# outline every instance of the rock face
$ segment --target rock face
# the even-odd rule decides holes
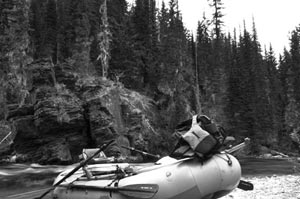
[[[10,136],[8,139],[8,136],[12,134],[11,133],[12,130],[8,122],[6,121],[0,121],[0,152],[0,156],[4,156],[9,155],[10,152],[11,154],[11,149],[10,144],[11,146],[12,139]],[[1,159],[0,161],[1,163]]]
[[[52,163],[57,164],[70,163],[78,160],[78,156],[81,152],[83,148],[90,148],[99,146],[109,140],[116,140],[115,144],[106,151],[106,155],[125,156],[130,153],[121,148],[120,145],[130,145],[138,148],[144,150],[148,148],[145,138],[145,129],[143,122],[144,115],[142,109],[132,106],[129,99],[125,99],[132,92],[113,82],[91,76],[87,77],[81,77],[72,71],[70,67],[66,64],[54,66],[50,60],[39,60],[27,66],[28,80],[28,90],[30,94],[30,103],[20,106],[11,104],[6,118],[10,123],[15,133],[15,137],[13,147],[17,158],[17,162],[36,162],[46,164]]]
[[[77,131],[81,132],[84,127],[84,123],[83,110],[81,106],[81,101],[75,96],[64,94],[56,93],[47,99],[42,100],[37,102],[34,107],[34,119],[35,125],[40,133],[42,133],[46,135],[53,134],[57,135],[61,135],[61,131],[66,133],[71,131],[72,132]]]

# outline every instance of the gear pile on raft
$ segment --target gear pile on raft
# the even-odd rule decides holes
[[[253,190],[253,185],[249,182],[241,181],[241,167],[238,160],[232,154],[248,144],[249,140],[245,138],[245,142],[228,149],[223,149],[226,141],[225,131],[214,123],[205,115],[197,115],[192,118],[177,125],[175,134],[178,138],[178,142],[175,148],[169,156],[163,157],[157,161],[152,163],[110,163],[110,158],[107,158],[103,152],[113,141],[106,144],[97,149],[91,150],[83,150],[83,161],[73,169],[67,170],[58,175],[54,182],[53,187],[38,198],[42,198],[46,195],[51,192],[53,199],[144,199],[214,199],[223,197],[235,189],[240,188],[244,190]],[[107,163],[87,164],[95,159],[107,160]],[[135,150],[132,148],[124,147],[130,150]],[[92,151],[92,155],[88,153]]]

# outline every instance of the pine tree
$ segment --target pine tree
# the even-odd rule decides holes
[[[46,13],[46,5],[47,1],[45,0],[37,1],[39,0],[34,0],[31,2],[30,9],[30,32],[32,41],[34,45],[33,44],[34,50],[34,58],[38,58],[42,57],[47,53],[44,53],[44,44],[46,40],[45,36],[46,34],[45,16],[44,13]]]
[[[204,13],[202,21],[198,21],[197,33],[196,37],[197,61],[196,68],[197,66],[197,72],[198,80],[197,80],[199,87],[200,103],[201,101],[202,110],[208,114],[206,111],[208,106],[209,101],[208,86],[212,72],[210,65],[210,59],[212,51],[212,41],[210,37],[209,38],[209,33],[208,28],[209,30],[210,21],[206,19],[205,15]]]
[[[63,62],[72,56],[72,52],[74,40],[74,28],[72,25],[72,13],[73,11],[71,6],[72,0],[63,0],[61,1],[57,1],[57,29],[58,33],[57,38],[57,53],[56,58],[57,56],[57,62]]]
[[[290,44],[290,51],[289,53],[285,51],[284,58],[284,64],[280,67],[281,71],[281,76],[282,80],[285,80],[284,84],[286,91],[286,96],[287,102],[285,108],[284,116],[285,121],[286,133],[287,134],[298,132],[300,128],[299,117],[300,113],[299,94],[299,88],[300,56],[300,51],[299,53],[300,46],[299,42],[300,40],[298,28],[291,33]]]
[[[212,19],[208,21],[209,26],[213,24],[213,34],[210,38],[211,41],[210,46],[211,50],[209,54],[208,63],[206,70],[207,73],[204,78],[206,82],[205,83],[205,96],[206,100],[203,101],[206,102],[204,113],[209,115],[217,121],[222,121],[224,117],[224,112],[223,114],[224,106],[225,102],[226,84],[223,83],[226,81],[226,75],[224,66],[225,66],[224,60],[225,60],[223,52],[224,44],[224,36],[222,33],[222,21],[223,13],[222,15],[223,4],[221,0],[212,0],[210,4],[213,10],[213,14]]]
[[[195,74],[194,88],[194,100],[192,100],[192,106],[195,113],[199,114],[203,111],[201,111],[200,97],[200,94],[199,79],[198,62],[197,43],[195,42],[193,34],[191,35],[189,51],[192,56],[192,65],[194,66],[194,70],[193,73]]]
[[[133,12],[132,20],[134,29],[135,30],[134,47],[135,62],[133,68],[134,76],[136,77],[135,81],[140,82],[138,85],[143,86],[138,89],[145,88],[151,86],[151,80],[150,75],[151,71],[155,71],[156,64],[155,60],[156,48],[156,42],[157,38],[156,31],[156,21],[155,0],[144,1],[142,0],[136,0],[135,6]]]
[[[199,80],[200,88],[204,89],[203,88],[205,84],[206,78],[211,72],[211,68],[209,66],[209,58],[212,52],[212,47],[211,39],[209,36],[208,27],[209,29],[210,22],[203,15],[203,20],[200,22],[198,22],[197,32],[196,43],[198,61],[197,65],[199,74]]]
[[[162,4],[158,17],[158,22],[159,24],[158,29],[159,27],[158,34],[158,39],[160,43],[165,43],[166,38],[167,40],[168,24],[168,11],[165,5],[165,3],[163,0]]]
[[[299,30],[297,29],[292,32],[291,37],[291,47],[290,52],[292,61],[291,72],[293,74],[291,78],[292,83],[294,88],[294,94],[297,101],[299,101],[300,99],[300,37],[299,33],[300,31],[300,27]]]
[[[127,83],[126,78],[123,74],[130,72],[130,66],[133,60],[133,50],[132,45],[133,41],[131,32],[132,26],[130,22],[130,18],[129,13],[127,10],[127,4],[125,0],[118,0],[118,2],[112,1],[108,1],[107,4],[108,8],[107,9],[108,14],[109,26],[111,33],[110,52],[111,60],[110,58],[109,77],[120,79],[128,87],[128,81]]]
[[[90,25],[88,15],[88,9],[87,0],[71,0],[71,11],[70,9],[71,16],[71,25],[72,29],[71,33],[70,38],[73,43],[68,46],[67,47],[71,53],[71,57],[69,57],[69,62],[74,66],[76,70],[81,72],[83,74],[93,73],[93,69],[91,68],[90,61],[90,48],[91,44],[90,39]]]
[[[254,120],[255,114],[253,104],[254,106],[253,96],[255,96],[254,74],[253,73],[251,51],[252,51],[251,42],[251,37],[248,31],[245,28],[243,35],[240,35],[237,58],[236,63],[237,65],[232,74],[234,76],[229,78],[236,78],[236,80],[232,83],[236,83],[231,86],[231,90],[233,85],[237,85],[238,86],[231,95],[235,94],[236,99],[230,98],[235,101],[233,104],[235,107],[234,117],[236,121],[236,125],[235,128],[237,129],[239,134],[245,136],[253,138],[255,133],[254,128]]]
[[[102,71],[102,77],[106,78],[107,76],[109,66],[110,50],[110,38],[111,34],[109,28],[107,12],[107,2],[108,1],[104,0],[99,10],[101,17],[101,29],[97,36],[98,43],[100,51],[100,53],[97,59],[101,61]]]
[[[7,79],[7,75],[9,72],[9,68],[10,70],[8,63],[9,61],[7,55],[9,48],[8,50],[9,47],[6,41],[7,40],[9,39],[9,34],[7,34],[7,28],[9,24],[8,15],[6,11],[5,13],[5,9],[7,9],[5,2],[1,1],[0,4],[0,114],[0,120],[4,119],[4,117],[6,110],[6,90],[7,84],[6,86]]]
[[[272,103],[270,99],[271,88],[268,87],[268,67],[263,63],[263,59],[261,53],[261,49],[258,41],[257,40],[257,34],[255,24],[253,20],[253,27],[252,44],[253,48],[252,53],[253,53],[252,58],[253,56],[252,66],[254,71],[255,91],[255,95],[254,99],[255,105],[255,122],[254,129],[256,133],[256,139],[260,139],[261,143],[272,146],[275,143],[271,143],[277,140],[277,134],[274,128],[273,129],[274,123],[272,112]]]
[[[58,59],[56,58],[57,52],[56,54],[57,47],[56,49],[57,41],[57,24],[56,1],[54,0],[48,0],[46,5],[45,28],[46,28],[45,33],[43,45],[45,55],[44,56],[52,57],[52,60],[56,61]]]
[[[284,49],[284,51],[283,56],[280,56],[278,69],[278,73],[280,84],[281,91],[280,94],[281,104],[282,112],[281,110],[282,120],[284,124],[284,110],[287,104],[288,100],[286,91],[288,90],[288,80],[289,72],[291,69],[291,58],[290,53],[286,50],[288,49]]]
[[[290,53],[285,48],[284,51],[283,56],[280,56],[278,72],[279,72],[280,88],[281,88],[280,97],[280,107],[279,105],[280,111],[280,122],[282,126],[278,133],[279,143],[279,145],[286,149],[291,149],[291,141],[292,140],[288,139],[291,132],[291,125],[294,121],[290,121],[291,117],[290,114],[295,112],[295,110],[290,110],[290,108],[288,108],[293,106],[291,102],[294,100],[290,98],[292,97],[291,89],[291,85],[290,78],[292,74],[291,73],[292,61]]]
[[[88,11],[88,15],[90,26],[90,37],[91,41],[90,58],[91,62],[96,66],[94,67],[98,70],[98,74],[101,74],[101,64],[97,59],[100,53],[97,37],[100,31],[101,18],[99,10],[100,7],[103,2],[102,1],[94,0],[89,0],[87,1]],[[109,0],[108,3],[110,2]],[[110,10],[109,8],[108,11]]]
[[[239,63],[241,60],[239,52],[238,43],[235,29],[234,32],[234,36],[232,42],[231,49],[232,53],[231,60],[231,65],[226,67],[226,72],[228,75],[228,92],[227,96],[228,102],[227,102],[225,111],[227,115],[228,121],[228,131],[236,135],[240,132],[240,128],[239,123],[241,122],[240,119],[240,115],[242,100],[242,94],[243,92],[241,86],[242,80],[243,82],[242,75],[242,70],[241,72]]]
[[[272,87],[279,84],[277,76],[275,59],[271,50],[266,55],[264,60],[261,54],[260,44],[257,39],[255,24],[253,22],[253,32],[252,36],[244,27],[244,33],[240,36],[240,40],[237,46],[236,38],[232,41],[232,54],[226,56],[233,57],[225,62],[229,70],[227,73],[228,75],[228,102],[226,110],[226,115],[230,116],[229,124],[234,128],[230,129],[233,133],[251,137],[253,142],[252,147],[253,152],[258,152],[258,146],[262,144],[268,146],[275,146],[277,139],[277,133],[276,128],[280,128],[274,124],[279,121],[278,110],[275,109],[279,104],[279,93],[278,88]]]
[[[211,1],[210,7],[211,6],[214,10],[213,15],[214,33],[216,37],[216,41],[218,42],[221,36],[223,22],[224,23],[221,18],[225,15],[222,13],[222,9],[224,9],[223,5],[222,0],[208,0]]]
[[[159,52],[159,71],[160,77],[158,83],[157,91],[159,94],[158,101],[163,101],[167,104],[159,104],[159,107],[163,105],[162,109],[168,110],[167,114],[171,116],[167,119],[162,116],[160,122],[164,121],[168,125],[169,129],[173,129],[178,122],[186,118],[187,112],[191,113],[193,105],[191,106],[190,102],[195,100],[194,92],[194,85],[195,79],[193,61],[191,56],[190,43],[191,41],[188,34],[184,28],[180,11],[178,7],[178,1],[174,0],[169,1],[169,9],[167,9],[163,3],[159,17]]]
[[[56,0],[40,0],[42,1],[32,0],[30,7],[30,32],[32,41],[34,45],[34,58],[52,57],[55,62],[56,58],[57,30],[57,23],[56,4]]]
[[[1,113],[0,118],[3,118],[3,113],[5,113],[7,103],[16,103],[21,105],[24,104],[28,93],[26,89],[26,83],[25,68],[27,64],[31,62],[30,56],[28,56],[29,48],[29,42],[30,42],[28,33],[29,23],[29,6],[26,0],[17,0],[16,1],[6,2],[1,2],[0,13],[1,24],[0,27],[0,81],[0,107]]]
[[[267,71],[267,86],[269,90],[267,93],[271,109],[271,115],[273,127],[272,128],[274,136],[277,140],[277,143],[280,143],[281,138],[279,137],[280,133],[284,128],[283,122],[282,121],[282,117],[281,113],[282,109],[281,97],[282,89],[279,77],[279,73],[277,69],[277,62],[271,44],[268,52],[266,52],[265,59]]]

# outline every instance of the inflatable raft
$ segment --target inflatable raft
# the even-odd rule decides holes
[[[73,169],[61,173],[56,179],[54,183],[53,188],[44,193],[41,198],[53,190],[52,194],[53,199],[215,199],[224,196],[233,190],[238,187],[248,191],[254,188],[252,184],[241,180],[241,167],[238,161],[232,154],[245,146],[249,140],[227,150],[219,151],[205,155],[212,147],[216,145],[219,136],[219,132],[208,117],[204,116],[194,116],[192,120],[189,120],[181,124],[178,129],[183,130],[184,134],[180,137],[183,142],[178,142],[179,144],[175,151],[171,153],[172,157],[168,156],[162,158],[156,162],[149,164],[112,163],[88,165],[88,163],[96,158],[112,141],[100,148],[91,157],[85,156],[86,160],[82,162]],[[178,153],[183,148],[185,152],[178,157],[173,155]],[[186,148],[193,153],[186,158]],[[198,124],[201,123],[202,127]]]
[[[208,199],[219,198],[227,194],[236,188],[240,182],[241,174],[241,168],[239,163],[235,157],[226,153],[214,154],[210,159],[203,162],[196,158],[186,158],[178,160],[169,157],[165,157],[153,164],[130,164],[126,163],[114,164],[101,164],[89,165],[79,170],[54,189],[53,193],[53,199],[126,199],[131,198],[135,199],[142,198],[165,199]],[[66,176],[71,171],[65,171],[58,176],[54,184]],[[84,170],[90,171],[88,175]]]

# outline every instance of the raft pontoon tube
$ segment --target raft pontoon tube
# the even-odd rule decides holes
[[[240,181],[241,175],[241,168],[237,159],[232,155],[225,153],[214,154],[209,160],[202,161],[197,158],[193,157],[177,160],[169,157],[165,157],[153,164],[130,164],[126,163],[114,164],[101,164],[89,165],[79,170],[54,189],[53,194],[53,199],[130,199],[144,199],[148,198],[159,199],[213,199],[221,197],[236,189]],[[69,171],[65,171],[58,176],[55,182],[63,178]],[[89,171],[93,176],[88,176],[84,170]]]

